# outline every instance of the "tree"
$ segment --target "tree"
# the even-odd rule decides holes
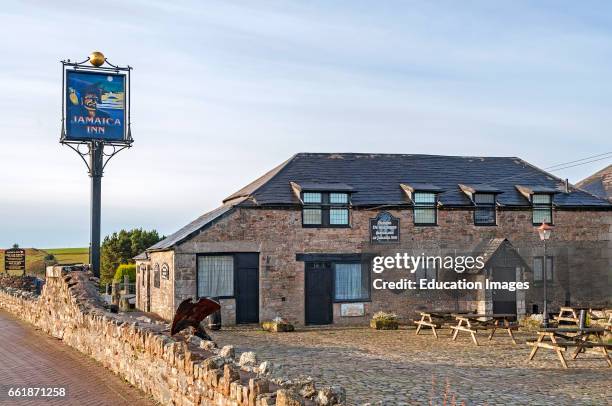
[[[114,275],[113,282],[118,282],[123,283],[125,275],[128,275],[130,283],[135,283],[136,279],[136,268],[135,264],[122,264],[118,266],[118,267]]]
[[[142,252],[162,239],[156,230],[147,231],[140,228],[127,231],[123,229],[104,238],[101,248],[101,266],[100,275],[101,283],[111,283],[117,269],[120,264],[127,264],[134,263],[133,258]]]

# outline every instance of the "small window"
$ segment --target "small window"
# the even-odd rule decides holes
[[[418,287],[420,284],[420,280],[425,279],[429,281],[437,279],[437,269],[435,265],[431,266],[425,266],[421,263],[417,269],[416,268],[415,275],[415,280]]]
[[[552,195],[548,194],[532,194],[533,218],[533,225],[539,225],[543,223],[552,224]]]
[[[348,193],[333,192],[329,193],[317,192],[304,192],[302,196],[303,203],[302,222],[304,227],[348,227],[350,223],[349,214],[349,197]]]
[[[334,263],[335,275],[335,301],[352,301],[369,300],[369,275],[367,271],[367,266],[360,263]]]
[[[304,192],[306,193],[303,194],[303,199],[304,203],[322,203],[322,197],[321,193]]]
[[[437,225],[437,198],[435,193],[425,192],[414,192],[414,224],[419,225]]]
[[[159,264],[155,264],[154,268],[153,279],[153,286],[156,288],[160,288],[160,269]]]
[[[333,204],[347,204],[348,202],[348,194],[346,193],[330,193],[330,203]]]
[[[316,209],[312,208],[304,208],[303,211],[303,224],[308,225],[321,225],[322,223],[322,209],[320,208]]]
[[[543,257],[541,256],[539,257],[534,257],[533,278],[534,282],[543,282],[543,276],[544,272],[543,265]],[[554,258],[551,256],[547,256],[547,267],[546,271],[547,281],[553,281],[554,265]]]
[[[198,257],[198,297],[230,297],[234,296],[234,263],[233,256],[224,255],[226,256],[202,256]]]
[[[477,225],[496,225],[496,219],[495,194],[483,193],[476,193],[474,196],[474,202],[476,206],[474,213],[474,223]]]
[[[330,209],[330,224],[333,225],[347,225],[349,221],[348,216],[348,209]]]

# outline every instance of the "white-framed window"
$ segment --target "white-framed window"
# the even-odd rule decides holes
[[[197,291],[198,297],[234,297],[234,258],[230,255],[203,255],[197,257],[197,278]]]
[[[414,192],[414,225],[437,225],[437,197],[435,193],[429,192]]]

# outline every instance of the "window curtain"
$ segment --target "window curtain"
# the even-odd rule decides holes
[[[357,300],[363,298],[362,285],[362,271],[361,264],[357,263],[351,264],[335,264],[335,296],[336,300]]]
[[[202,256],[198,258],[198,297],[209,297],[234,296],[234,265],[232,256]]]

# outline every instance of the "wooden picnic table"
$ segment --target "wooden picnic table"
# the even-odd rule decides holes
[[[517,344],[512,331],[518,328],[518,324],[511,321],[516,318],[516,314],[492,313],[488,314],[452,314],[459,323],[455,326],[450,326],[454,331],[452,337],[452,341],[456,340],[459,331],[469,332],[475,345],[479,345],[476,336],[477,330],[492,330],[488,337],[488,340],[492,340],[494,334],[497,329],[506,329],[514,345]]]
[[[536,341],[526,343],[533,347],[530,353],[528,360],[532,360],[536,354],[539,348],[549,349],[556,352],[560,361],[564,368],[568,368],[563,352],[572,347],[576,348],[571,358],[575,360],[579,354],[588,348],[600,348],[602,355],[606,360],[609,367],[612,367],[612,361],[609,356],[607,349],[612,346],[603,342],[602,337],[607,329],[600,327],[590,327],[586,328],[572,327],[563,327],[559,328],[544,328],[538,331],[538,337]],[[595,336],[596,342],[589,341],[589,336]],[[544,340],[548,338],[550,342]]]
[[[424,328],[431,328],[434,336],[437,340],[439,338],[436,329],[440,328],[444,325],[452,321],[454,314],[467,314],[472,311],[465,311],[465,312],[453,310],[446,311],[442,310],[437,310],[435,311],[425,311],[419,312],[420,316],[421,316],[420,320],[415,320],[414,322],[417,326],[416,335],[419,335],[420,331]]]
[[[586,310],[592,320],[598,320],[606,317],[605,315],[606,309],[602,308],[596,308],[585,306],[565,306],[561,307],[558,315],[553,318],[558,322],[568,322],[573,323],[577,325],[579,324],[579,314],[581,310]],[[594,313],[595,311],[604,312],[604,316],[598,316]]]

